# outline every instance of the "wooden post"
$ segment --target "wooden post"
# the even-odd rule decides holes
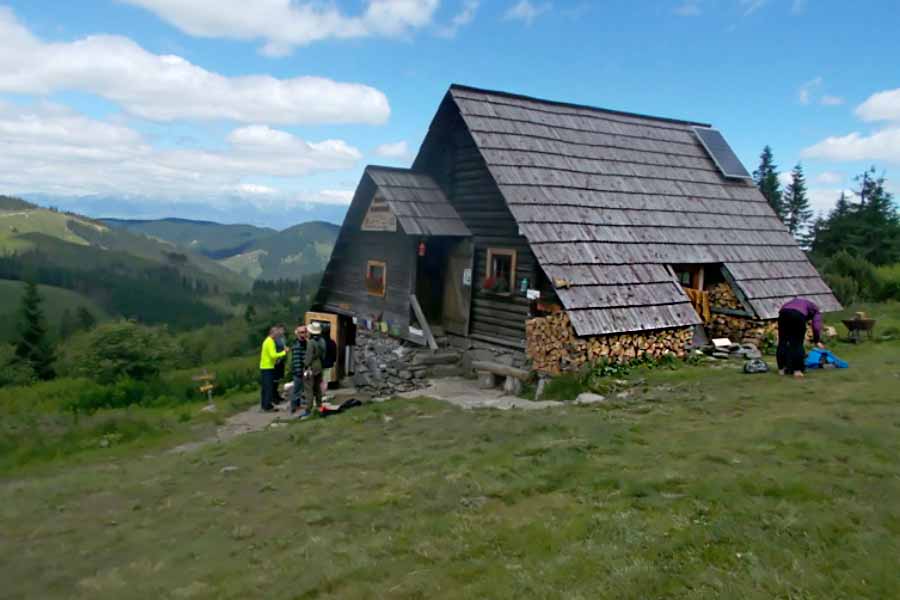
[[[438,351],[438,346],[434,338],[429,324],[415,294],[411,294],[410,297],[411,304],[415,315],[425,335],[425,337],[429,347],[433,351]]]

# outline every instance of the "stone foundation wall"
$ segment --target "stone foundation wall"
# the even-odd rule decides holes
[[[603,360],[624,363],[646,356],[656,359],[666,354],[673,354],[678,357],[684,357],[693,336],[692,328],[688,327],[633,333],[578,338],[566,312],[562,312],[551,316],[531,319],[526,323],[527,354],[535,371],[554,375],[568,371],[578,371],[582,366]]]

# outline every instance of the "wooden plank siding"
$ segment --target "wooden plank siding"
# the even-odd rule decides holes
[[[457,121],[450,150],[452,157],[449,175],[449,199],[471,232],[474,248],[473,293],[469,334],[503,340],[517,346],[523,343],[525,336],[525,322],[528,316],[528,301],[517,294],[516,290],[509,296],[493,294],[481,289],[487,274],[487,252],[489,248],[515,249],[516,253],[516,271],[514,275],[514,286],[523,276],[533,283],[536,279],[537,262],[526,239],[519,234],[518,227],[473,140],[461,122]]]
[[[333,251],[332,259],[339,268],[327,271],[322,283],[323,294],[319,299],[327,308],[347,310],[343,305],[349,306],[350,312],[364,318],[376,318],[380,315],[405,332],[410,323],[409,295],[414,288],[415,265],[415,249],[413,241],[400,233],[368,232],[349,227],[341,236]],[[371,260],[383,261],[386,265],[386,287],[384,297],[370,295],[366,289],[365,280],[367,263]]]

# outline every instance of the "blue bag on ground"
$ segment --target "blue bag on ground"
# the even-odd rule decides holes
[[[829,351],[816,348],[809,352],[805,360],[805,368],[810,369],[823,368],[829,366],[842,369],[850,367],[847,362],[839,358]]]

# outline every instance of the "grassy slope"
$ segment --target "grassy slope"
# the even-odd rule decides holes
[[[336,239],[339,228],[332,224],[321,222],[310,222],[294,226],[269,237],[257,241],[243,253],[229,258],[222,263],[238,272],[256,273],[256,277],[269,280],[284,278],[299,279],[302,275],[324,271]]]
[[[74,219],[65,214],[42,209],[30,209],[28,210],[0,210],[0,251],[19,250],[31,247],[30,243],[20,239],[19,236],[34,233],[44,234],[77,245],[87,245],[88,241],[69,229],[69,222]]]
[[[69,309],[74,316],[77,309],[84,306],[100,321],[109,318],[104,310],[91,300],[73,291],[50,286],[38,285],[39,290],[44,301],[43,308],[51,334],[56,332],[64,310]],[[5,342],[14,338],[18,317],[17,313],[25,287],[24,283],[16,281],[0,280],[0,342]]]
[[[209,222],[179,219],[139,220],[102,219],[103,222],[113,227],[126,229],[133,232],[168,241],[200,253],[219,258],[238,252],[255,241],[278,233],[273,229],[240,224],[230,225]]]
[[[74,255],[76,262],[91,262],[84,257],[78,257],[78,247],[92,246],[164,265],[166,261],[165,253],[183,252],[170,243],[131,233],[125,230],[108,227],[99,222],[74,215],[36,208],[28,210],[0,210],[0,252],[21,251],[38,246],[56,259],[60,254]],[[189,253],[187,270],[220,282],[221,287],[230,290],[246,290],[249,286],[249,280],[241,277],[213,260],[199,254]],[[41,238],[49,240],[58,240],[74,245],[61,252],[62,245],[41,244]],[[121,255],[116,260],[128,258]]]
[[[111,450],[90,460],[19,472],[0,483],[0,572],[9,597],[158,598],[376,598],[887,598],[900,596],[897,563],[900,541],[900,407],[896,402],[900,373],[900,341],[837,347],[852,364],[851,370],[818,372],[802,383],[770,376],[745,376],[730,368],[649,372],[631,396],[597,409],[573,407],[543,412],[464,412],[434,401],[396,402],[364,407],[323,422],[306,422],[255,434],[190,455],[176,456],[145,448],[129,453]],[[888,329],[900,323],[900,308],[869,307]]]

